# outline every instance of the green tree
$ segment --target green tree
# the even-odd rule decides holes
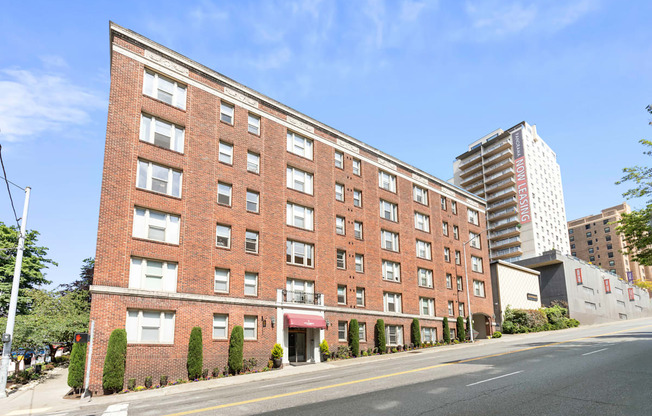
[[[109,339],[104,364],[102,381],[104,390],[110,393],[116,392],[122,390],[124,383],[124,379],[126,362],[127,336],[125,329],[116,329],[112,331]]]
[[[244,340],[243,329],[241,326],[235,326],[231,332],[230,343],[228,353],[228,364],[229,370],[231,374],[238,374],[242,370],[243,364],[243,344]]]
[[[385,328],[384,319],[378,319],[375,326],[375,335],[376,347],[378,348],[378,352],[382,354],[386,353],[386,345]]]
[[[61,284],[59,287],[61,292],[65,294],[72,292],[82,292],[86,294],[89,303],[91,299],[89,290],[93,283],[95,260],[94,256],[83,260],[79,278],[71,283],[65,284]]]
[[[51,282],[45,278],[44,271],[50,265],[57,266],[57,263],[47,257],[48,248],[36,245],[39,234],[37,231],[31,230],[26,232],[20,279],[20,287],[18,295],[18,303],[17,314],[24,314],[28,312],[32,301],[29,290]],[[8,226],[0,221],[0,316],[7,316],[17,252],[17,248],[20,231],[17,226]]]
[[[84,379],[86,352],[87,348],[86,344],[74,343],[70,357],[67,384],[77,392],[83,387]]]
[[[188,378],[191,380],[201,378],[203,367],[203,347],[202,332],[200,327],[193,327],[190,334],[187,359],[187,364]]]
[[[351,354],[355,357],[359,357],[359,325],[357,319],[351,319],[349,326],[349,346],[351,350]]]
[[[420,324],[418,318],[413,318],[412,324],[411,327],[411,333],[412,343],[416,346],[420,346],[421,344],[421,337]]]
[[[466,332],[464,326],[464,319],[462,316],[458,316],[457,321],[457,338],[460,342],[464,342],[466,338]]]
[[[445,317],[443,319],[443,339],[446,344],[449,344],[451,341],[451,337],[448,319],[449,318]]]

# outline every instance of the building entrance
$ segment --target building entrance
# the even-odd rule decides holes
[[[288,333],[288,359],[290,363],[301,362],[306,362],[306,329],[290,329]]]

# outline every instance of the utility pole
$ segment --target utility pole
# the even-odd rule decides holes
[[[28,212],[29,200],[31,188],[26,186],[25,191],[25,199],[16,257],[8,317],[6,327],[6,333],[2,335],[3,347],[0,371],[0,398],[7,397],[6,388],[9,364],[11,359],[11,354],[12,340],[15,322],[21,271],[26,231],[27,216]]]

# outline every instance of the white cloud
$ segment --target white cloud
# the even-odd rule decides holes
[[[553,18],[551,19],[554,29],[559,30],[574,23],[585,15],[597,9],[599,3],[595,0],[581,0],[575,3],[571,3],[559,8],[554,14]]]

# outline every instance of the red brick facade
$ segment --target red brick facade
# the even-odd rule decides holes
[[[244,315],[257,316],[257,341],[245,341],[244,357],[256,357],[260,366],[265,366],[274,342],[284,343],[282,308],[292,309],[294,305],[282,302],[279,291],[285,288],[287,278],[313,281],[315,293],[323,294],[323,306],[298,307],[329,320],[330,328],[314,333],[313,348],[324,336],[333,350],[339,344],[337,323],[355,318],[366,324],[366,340],[360,348],[372,347],[375,321],[381,317],[387,325],[403,325],[403,343],[409,343],[411,319],[418,316],[422,327],[437,327],[437,337],[442,338],[442,318],[448,315],[448,301],[454,301],[454,317],[449,317],[454,328],[460,301],[468,308],[465,290],[457,292],[455,276],[464,276],[464,260],[456,266],[454,254],[468,238],[470,230],[480,234],[485,228],[467,222],[467,208],[479,211],[479,224],[485,224],[483,201],[277,103],[125,29],[112,25],[111,86],[91,317],[96,323],[90,390],[101,391],[102,367],[111,330],[125,327],[127,310],[164,311],[174,312],[174,344],[128,344],[126,379],[135,377],[140,385],[146,376],[168,375],[171,380],[186,377],[187,342],[192,326],[202,327],[204,346],[204,368],[225,367],[229,340],[212,340],[214,313],[228,314],[228,327],[243,325]],[[153,292],[129,287],[131,257],[178,262],[176,292]],[[136,206],[181,216],[179,244],[169,244],[131,237]],[[180,199],[136,188],[138,159],[152,162],[184,172]],[[139,140],[142,112],[186,128],[183,154]],[[471,296],[473,313],[493,315],[486,238],[482,234],[482,250],[466,246],[470,285],[473,280],[484,281],[486,297]],[[172,78],[188,88],[185,111],[143,94],[144,68]],[[302,267],[286,263],[285,243],[288,239],[315,244],[314,267]],[[286,202],[292,202],[314,209],[314,232],[286,225]],[[286,168],[290,166],[315,174],[313,196],[287,188]],[[298,156],[286,150],[288,130],[313,140],[313,160]],[[399,253],[380,249],[381,228],[400,234]],[[382,280],[382,259],[400,263],[400,283]],[[384,313],[383,292],[401,293],[402,313]],[[216,223],[231,225],[231,249],[216,248]],[[230,269],[228,294],[214,293],[215,268]],[[379,216],[379,199],[398,204],[398,222],[389,221]],[[217,203],[217,181],[233,185],[230,208]],[[379,187],[378,168],[397,176],[395,194]],[[258,273],[257,297],[244,296],[244,272]],[[233,165],[218,162],[218,141],[233,144]],[[244,252],[246,230],[257,231],[260,237],[257,255]],[[435,298],[435,317],[419,316],[419,297]],[[221,99],[235,106],[233,126],[219,120]],[[248,189],[260,193],[259,213],[246,212],[245,196]],[[418,286],[417,267],[433,270],[433,289]],[[432,261],[416,258],[416,239],[431,243]],[[430,233],[415,229],[414,211],[430,216]],[[260,135],[249,133],[247,119],[249,111],[261,115]],[[247,172],[247,151],[260,155],[260,174]],[[428,189],[428,207],[413,200],[414,184]],[[335,234],[335,216],[346,217],[346,235]],[[483,258],[484,273],[471,271],[471,255]],[[336,250],[346,250],[346,270],[336,268]],[[347,286],[346,305],[338,304],[337,285]],[[344,202],[335,201],[335,183],[345,185]],[[355,253],[364,255],[364,273],[355,272]],[[356,306],[356,287],[365,289],[365,307]],[[353,221],[363,222],[363,240],[354,238]],[[334,166],[335,150],[345,153],[343,169]],[[353,189],[362,191],[362,207],[353,206]],[[352,173],[353,159],[361,160],[361,175]],[[446,288],[446,273],[453,275],[453,289]],[[442,220],[449,223],[449,236],[442,235]],[[444,261],[444,246],[451,249],[450,263]],[[459,240],[453,239],[453,226],[459,226]],[[447,211],[441,209],[441,196],[446,197]],[[457,214],[453,214],[451,202],[457,203]]]

